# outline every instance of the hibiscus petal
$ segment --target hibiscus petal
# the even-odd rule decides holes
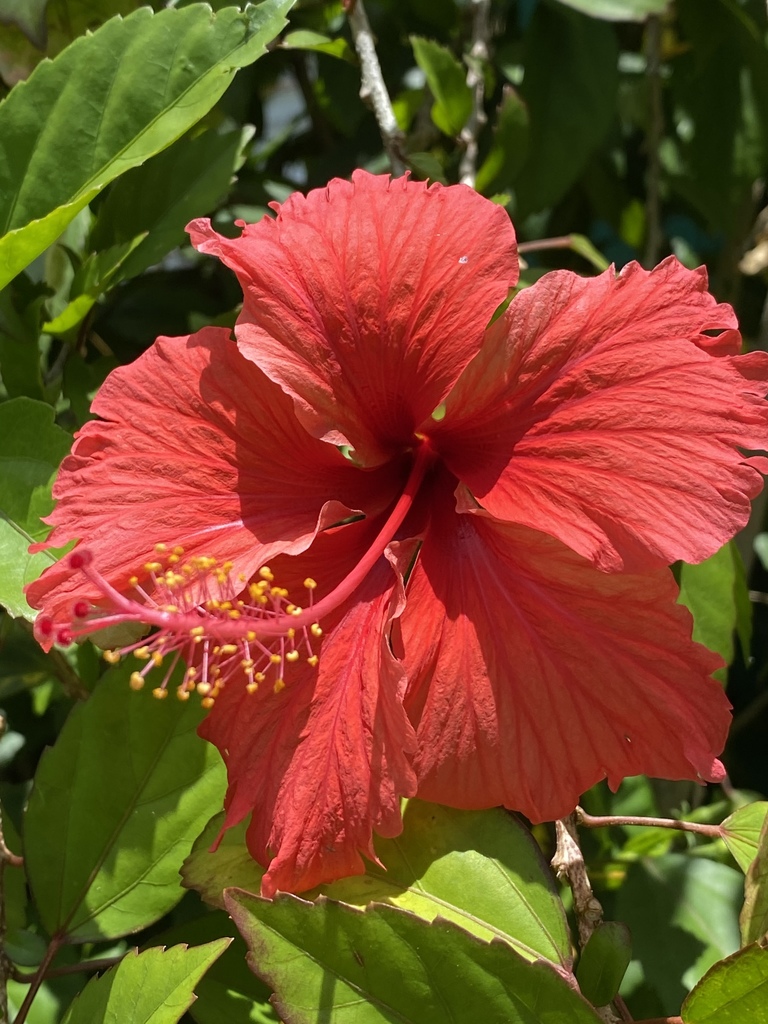
[[[432,432],[452,471],[469,487],[477,501],[498,518],[547,531],[605,570],[640,570],[679,559],[697,563],[713,553],[748,521],[751,499],[760,491],[765,460],[745,458],[739,450],[768,448],[768,354],[731,355],[737,340],[733,311],[707,294],[705,271],[687,271],[673,257],[649,273],[633,263],[616,279],[611,271],[591,280],[566,272],[550,273],[515,298],[507,312],[489,331],[485,345],[449,397],[445,419]]]
[[[403,608],[402,587],[383,558],[323,640],[316,672],[305,665],[289,676],[285,690],[248,696],[243,688],[229,682],[199,732],[221,749],[227,765],[229,780],[225,829],[254,812],[246,837],[253,857],[269,867],[262,884],[262,895],[271,896],[278,890],[300,892],[327,881],[365,872],[361,854],[376,861],[371,832],[391,837],[401,832],[400,797],[414,794],[416,780],[408,758],[415,748],[415,734],[403,709],[404,675],[386,640],[391,621]],[[276,559],[274,572],[282,581],[294,560],[296,573],[318,572],[318,560],[349,568],[371,540],[366,524],[354,525],[318,539],[311,551],[297,559]]]
[[[401,622],[410,687],[405,706],[417,724],[419,797],[463,808],[479,808],[502,804],[537,821],[558,819],[571,811],[584,791],[605,777],[614,790],[624,777],[639,774],[675,779],[722,779],[723,769],[716,757],[724,744],[730,719],[728,701],[710,674],[722,660],[691,640],[691,616],[675,602],[677,589],[668,569],[641,576],[605,574],[546,534],[492,520],[483,514],[458,515],[445,509],[436,511],[408,587],[408,604]]]
[[[241,238],[231,240],[216,234],[206,219],[188,225],[193,245],[235,269],[245,293],[245,306],[235,332],[242,351],[296,399],[298,414],[311,432],[335,443],[351,443],[362,462],[382,461],[391,447],[411,442],[413,431],[442,401],[482,342],[484,328],[518,277],[514,232],[506,213],[465,186],[443,187],[356,171],[351,182],[333,180],[325,189],[293,195],[280,207],[278,217],[245,226]]]
[[[310,436],[296,420],[291,400],[239,352],[226,329],[207,328],[190,337],[162,338],[131,365],[114,370],[98,393],[92,410],[103,419],[88,422],[79,433],[71,455],[65,459],[53,490],[58,503],[49,520],[55,526],[44,547],[58,547],[79,538],[87,545],[101,574],[121,588],[152,554],[155,543],[184,546],[185,555],[203,554],[234,562],[233,572],[251,574],[278,552],[297,553],[308,547],[317,532],[361,509],[375,513],[392,500],[398,485],[395,466],[367,472],[353,466],[337,449]],[[58,563],[27,588],[28,601],[56,619],[66,616],[74,598],[96,598],[66,564]]]

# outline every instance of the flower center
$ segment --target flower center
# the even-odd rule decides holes
[[[182,660],[188,665],[176,696],[185,701],[195,690],[209,708],[229,680],[245,678],[247,693],[254,693],[265,683],[276,693],[285,688],[287,667],[302,659],[314,669],[319,661],[315,648],[323,632],[318,621],[352,596],[385,550],[408,513],[434,455],[428,442],[416,447],[410,474],[399,498],[372,544],[351,572],[329,594],[314,602],[315,580],[306,578],[307,607],[290,602],[288,591],[277,585],[269,567],[264,565],[249,583],[243,573],[232,579],[233,564],[201,555],[185,560],[183,547],[155,546],[155,559],[144,564],[141,584],[138,576],[131,577],[127,594],[118,590],[99,572],[88,549],[77,549],[67,557],[70,570],[81,573],[100,594],[98,604],[83,600],[75,601],[68,626],[57,628],[50,616],[40,615],[34,626],[39,639],[66,645],[85,636],[116,625],[134,623],[157,628],[149,638],[103,653],[107,662],[114,663],[131,653],[145,664],[130,676],[130,686],[141,690],[150,671],[164,666],[162,681],[152,690],[154,697],[165,698],[176,666]]]

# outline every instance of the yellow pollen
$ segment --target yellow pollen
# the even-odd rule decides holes
[[[147,646],[142,647],[138,648],[133,652],[135,657],[141,660],[148,660],[150,656],[150,652]]]
[[[154,651],[151,655],[151,659],[154,665],[158,667],[162,665],[163,661],[163,655],[158,651]]]
[[[300,656],[299,651],[293,650],[286,653],[286,661],[290,662],[294,662],[298,660]]]
[[[201,700],[201,706],[207,710],[211,708],[215,704],[215,700],[212,696],[207,696]]]
[[[285,687],[285,681],[281,678],[277,678],[273,686],[273,692],[276,694],[280,693]]]
[[[148,562],[144,564],[144,568],[146,572],[151,573],[157,573],[162,571],[163,567],[161,563],[154,561],[156,562]]]
[[[271,654],[269,659],[270,663],[277,665],[282,663],[282,655],[276,653]]]
[[[183,686],[179,686],[176,691],[177,699],[181,701],[185,701],[189,699],[190,692],[187,688]]]
[[[180,559],[180,555],[172,554],[168,558],[168,564],[174,565],[178,563]]]
[[[254,680],[259,683],[264,682],[266,678],[265,674],[262,672],[256,672],[254,675]]]
[[[171,604],[164,606],[164,610],[171,613],[175,613],[179,611],[178,606]]]
[[[197,692],[201,697],[205,697],[211,692],[212,688],[211,684],[207,682],[198,682],[196,688]]]
[[[319,638],[323,635],[323,631],[318,623],[315,623],[310,626],[310,631],[312,635]]]
[[[303,609],[299,606],[294,606],[290,614],[294,616],[298,616],[302,614]]]
[[[274,580],[274,576],[269,567],[267,566],[262,566],[259,570],[258,575],[264,580],[271,582]]]
[[[248,631],[246,635],[246,640],[249,642],[254,642],[256,639],[256,633],[253,631]]]
[[[159,554],[164,554],[167,550],[167,545],[163,543],[157,543],[154,547],[155,552]]]
[[[129,579],[129,585],[133,587],[137,586],[139,581],[137,576],[131,576]]]
[[[181,546],[175,546],[173,549],[173,554],[178,557],[182,556],[184,553],[184,548]]]
[[[243,659],[241,662],[241,666],[245,671],[249,671],[253,669],[254,665],[253,659]]]
[[[197,626],[191,628],[189,632],[190,632],[190,636],[196,637],[203,636],[205,632],[204,626]]]
[[[313,654],[307,658],[307,663],[312,667],[316,667],[319,662],[318,656]]]
[[[238,653],[238,646],[235,644],[224,644],[221,648],[221,653],[225,655],[230,655]]]
[[[166,688],[158,687],[152,690],[152,695],[155,699],[162,700],[166,698],[168,692]]]
[[[257,682],[254,681],[247,684],[246,689],[247,693],[251,695],[257,692],[259,687]]]
[[[144,686],[144,679],[139,672],[133,672],[130,677],[129,684],[132,690],[137,691],[141,690]]]
[[[310,590],[314,590],[317,586],[317,582],[312,578],[305,578],[303,585],[306,589]]]
[[[113,665],[118,663],[121,659],[119,652],[112,650],[103,650],[102,655],[103,659],[109,664]]]

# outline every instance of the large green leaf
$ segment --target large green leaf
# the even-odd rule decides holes
[[[433,41],[413,36],[411,41],[416,62],[424,73],[435,101],[431,111],[432,120],[441,131],[450,136],[458,136],[472,112],[472,93],[466,82],[466,71],[449,50]]]
[[[651,15],[662,14],[670,6],[671,0],[558,0],[566,5],[592,17],[613,21],[643,21]]]
[[[524,163],[528,152],[529,132],[529,117],[527,108],[515,89],[510,86],[505,86],[502,101],[496,113],[493,142],[487,157],[478,170],[476,185],[478,191],[486,193],[493,188],[503,188],[512,183],[517,173]]]
[[[664,1014],[676,1013],[687,992],[712,964],[738,949],[740,942],[737,918],[743,892],[741,872],[722,864],[679,854],[667,854],[638,862],[631,867],[617,897],[615,915],[627,924],[632,936],[633,954],[642,965],[646,986],[655,991]]]
[[[52,511],[51,487],[58,465],[71,446],[72,437],[54,423],[54,413],[49,405],[26,398],[17,398],[0,405],[0,436],[2,443],[0,454],[0,602],[13,616],[35,617],[23,595],[23,586],[37,577],[44,568],[51,563],[51,556],[43,553],[32,556],[27,553],[29,545],[46,537],[50,529],[40,520]]]
[[[70,941],[92,941],[124,935],[146,926],[166,913],[184,895],[177,872],[214,806],[220,806],[224,792],[224,772],[218,753],[194,733],[203,713],[195,700],[181,703],[171,698],[158,703],[147,692],[135,693],[128,686],[130,662],[106,673],[87,702],[73,709],[54,747],[42,755],[25,819],[24,841],[27,873],[43,924],[49,934],[65,934]]]
[[[446,1024],[478,1024],[534,1024],[566,1020],[571,1024],[597,1024],[599,1018],[556,966],[542,959],[530,964],[502,941],[484,942],[449,921],[439,919],[431,923],[392,906],[374,905],[364,911],[320,898],[315,904],[284,894],[271,901],[233,889],[226,896],[228,910],[249,945],[253,969],[275,990],[275,1008],[287,1024],[383,1024]]]
[[[317,890],[334,899],[363,907],[371,902],[386,903],[408,910],[429,922],[439,916],[456,923],[483,939],[502,938],[528,959],[543,957],[569,968],[571,961],[571,945],[563,910],[552,877],[528,831],[513,817],[502,810],[460,811],[411,799],[405,808],[403,834],[393,839],[375,838],[376,852],[385,869],[369,864],[365,875],[344,879]],[[221,824],[216,819],[201,837],[183,870],[185,884],[199,890],[207,901],[223,907],[223,889],[231,886],[258,891],[261,873],[244,844],[242,830],[230,830],[214,855],[207,851]]]
[[[0,240],[0,288],[58,236],[69,221],[111,180],[168,146],[206,113],[223,93],[238,67],[255,62],[282,27],[293,0],[266,0],[241,12],[231,6],[214,15],[205,3],[154,13],[145,7],[124,19],[114,18],[90,36],[79,38],[52,62],[43,63],[0,104],[0,230],[7,233]]]
[[[683,1024],[768,1024],[768,950],[757,945],[752,945],[713,966],[686,998],[681,1011]]]
[[[208,969],[229,946],[229,939],[223,938],[202,946],[189,948],[183,944],[169,949],[153,948],[140,953],[134,949],[102,976],[91,980],[76,998],[63,1019],[63,1024],[176,1024],[195,1000],[194,989]]]
[[[768,933],[768,819],[765,820],[759,839],[757,853],[747,872],[745,883],[745,898],[740,917],[741,934],[743,945],[764,940]]]
[[[759,839],[768,811],[768,801],[757,801],[739,808],[722,822],[723,839],[732,855],[744,872],[748,870],[757,853]]]
[[[538,5],[526,39],[525,76],[521,90],[530,115],[529,155],[515,182],[519,215],[538,211],[555,203],[582,173],[591,155],[602,141],[614,118],[618,83],[618,49],[614,31],[611,26],[562,7],[551,7],[542,3]]]

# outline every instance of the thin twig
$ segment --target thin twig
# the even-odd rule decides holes
[[[30,987],[27,992],[23,1002],[13,1024],[24,1024],[35,997],[47,974],[48,969],[56,954],[62,942],[62,937],[57,935],[51,939],[42,960],[30,982]]]
[[[565,818],[555,822],[557,845],[551,864],[558,878],[566,878],[573,894],[574,908],[579,936],[579,946],[582,951],[592,934],[603,920],[602,906],[595,896],[587,873],[585,861],[579,844],[576,826],[576,816],[575,812]],[[595,1008],[597,1013],[606,1024],[621,1024],[620,1018],[616,1016],[611,1006]]]
[[[665,828],[697,834],[716,839],[724,837],[721,825],[691,822],[677,819],[637,816],[597,816],[588,814],[581,807],[577,807],[575,813],[577,823],[588,828],[594,828],[614,826],[635,826]]]
[[[53,978],[82,973],[88,973],[106,970],[119,963],[123,960],[124,954],[114,956],[84,961],[79,963],[65,965],[48,970],[45,975],[45,980]],[[23,984],[32,982],[38,972],[28,974],[16,971],[13,979]]]
[[[350,0],[347,4],[347,16],[356,51],[361,64],[362,77],[360,96],[362,100],[372,106],[394,177],[399,176],[407,170],[402,155],[402,147],[404,136],[398,125],[384,79],[376,51],[374,39],[362,0]]]
[[[471,0],[473,9],[472,39],[466,81],[473,95],[473,104],[471,113],[467,122],[460,133],[460,139],[464,146],[459,168],[460,182],[474,188],[476,181],[479,132],[487,120],[484,107],[485,91],[484,64],[489,60],[490,16],[490,0]]]
[[[662,32],[661,19],[657,16],[649,16],[646,25],[646,46],[647,70],[650,98],[649,120],[646,135],[647,166],[646,185],[646,244],[644,256],[644,265],[650,270],[658,261],[662,240],[660,205],[660,191],[661,167],[659,151],[664,129],[662,95],[661,68],[660,69]]]

